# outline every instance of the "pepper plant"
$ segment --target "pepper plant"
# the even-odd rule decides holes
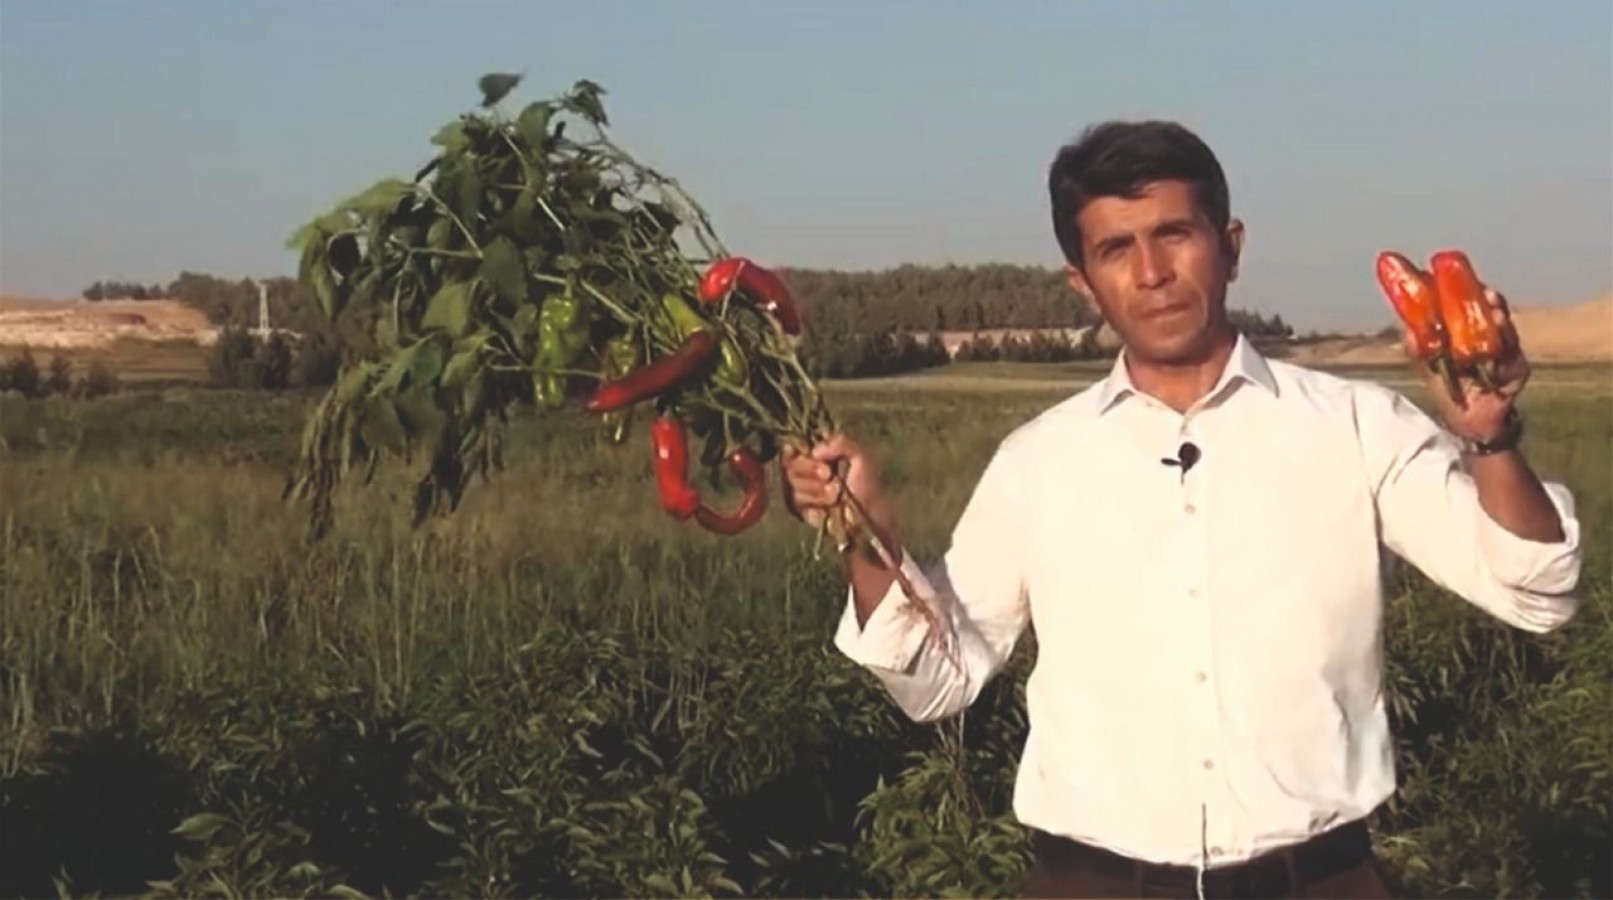
[[[638,161],[608,138],[602,87],[586,78],[558,97],[532,102],[510,119],[497,108],[521,77],[496,73],[481,78],[482,107],[447,124],[431,139],[438,152],[409,180],[386,177],[300,228],[288,242],[300,255],[299,275],[329,317],[352,314],[371,322],[376,353],[346,362],[307,424],[287,498],[308,500],[314,535],[324,535],[332,521],[334,491],[342,478],[361,467],[367,482],[385,457],[426,458],[412,504],[414,524],[456,509],[472,477],[498,469],[508,417],[524,405],[596,415],[616,442],[625,437],[627,418],[640,409],[656,417],[652,435],[661,505],[669,515],[729,536],[755,525],[767,507],[765,465],[785,443],[804,449],[836,430],[835,420],[797,354],[801,318],[778,276],[726,250],[704,210],[676,181]],[[855,497],[843,490],[840,506],[824,520],[817,537],[856,542],[895,566]],[[733,512],[710,510],[688,479],[691,438],[715,484],[726,465],[746,495]],[[955,664],[958,657],[930,603],[903,577],[901,583]]]
[[[287,495],[310,501],[316,533],[330,526],[333,488],[357,466],[371,473],[383,458],[426,456],[415,498],[415,521],[456,507],[471,477],[497,468],[505,426],[515,408],[530,404],[556,410],[618,378],[636,377],[640,389],[654,380],[661,392],[629,398],[653,401],[656,413],[673,417],[705,442],[704,462],[714,466],[740,447],[770,459],[780,436],[808,441],[834,425],[818,392],[797,362],[791,335],[726,296],[696,310],[697,264],[727,256],[701,208],[670,179],[639,163],[608,139],[601,87],[584,79],[561,97],[530,103],[511,120],[495,106],[520,78],[496,74],[483,77],[484,108],[447,123],[431,140],[439,150],[410,180],[384,178],[296,231],[289,244],[301,254],[299,275],[328,315],[356,314],[371,322],[378,353],[347,362],[307,424],[299,465]],[[618,401],[595,409],[618,441],[635,404]],[[717,352],[676,354],[696,332]]]

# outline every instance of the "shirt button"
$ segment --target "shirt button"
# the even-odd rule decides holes
[[[1190,516],[1196,513],[1196,506],[1191,503],[1187,503],[1184,508],[1185,513]]]
[[[1197,672],[1194,676],[1194,680],[1198,683],[1204,683],[1207,679],[1207,675],[1203,672]]]
[[[1224,850],[1220,846],[1211,847],[1210,854],[1213,857],[1219,857],[1224,854]]]
[[[1188,594],[1190,598],[1195,598],[1199,597],[1200,593],[1199,589],[1196,587],[1190,587],[1188,590]]]
[[[1203,765],[1204,769],[1208,770],[1212,770],[1214,768],[1214,764],[1212,760],[1207,759],[1203,761]]]

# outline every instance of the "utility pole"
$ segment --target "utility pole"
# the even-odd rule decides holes
[[[257,285],[259,300],[258,322],[256,333],[259,338],[266,340],[270,337],[272,330],[269,317],[269,309],[267,297],[267,284],[261,281]]]

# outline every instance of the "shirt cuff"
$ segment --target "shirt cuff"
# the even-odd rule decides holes
[[[863,626],[859,626],[856,614],[854,590],[848,589],[847,600],[835,637],[835,646],[852,661],[865,667],[900,672],[908,670],[927,637],[926,620],[909,609],[913,601],[907,597],[898,581],[893,581],[891,587]],[[907,554],[904,548],[899,566],[902,573],[921,592],[929,590],[929,582],[924,572]]]
[[[1563,540],[1551,543],[1530,540],[1514,534],[1498,523],[1480,507],[1479,542],[1487,565],[1496,579],[1509,587],[1538,593],[1555,594],[1570,592],[1578,580],[1580,564],[1580,522],[1576,517],[1573,495],[1562,485],[1545,481],[1543,486],[1560,519]]]

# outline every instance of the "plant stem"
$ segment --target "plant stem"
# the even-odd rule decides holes
[[[442,198],[438,196],[431,187],[423,187],[426,193],[457,226],[475,252],[475,258],[481,260],[482,249],[472,233],[464,223]]]

